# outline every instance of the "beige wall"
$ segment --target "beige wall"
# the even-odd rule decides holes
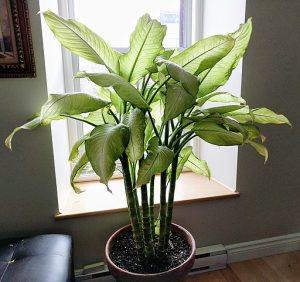
[[[300,2],[296,0],[250,0],[247,5],[247,17],[253,16],[254,30],[249,50],[244,60],[242,93],[252,107],[264,105],[287,115],[295,126],[291,129],[285,126],[265,127],[270,153],[270,161],[264,166],[263,161],[251,148],[241,148],[239,153],[237,186],[242,195],[239,199],[224,200],[184,206],[175,208],[175,221],[187,227],[195,236],[198,246],[202,246],[219,243],[227,244],[292,233],[300,231],[300,175],[299,171],[300,155],[300,130],[299,126],[300,90],[299,70],[300,66],[300,56],[298,51],[300,44]],[[52,151],[50,128],[42,128],[32,132],[20,132],[14,141],[14,154],[3,147],[3,141],[13,127],[21,123],[36,110],[46,98],[46,86],[40,20],[36,14],[39,9],[37,1],[29,0],[30,12],[37,70],[37,78],[27,79],[0,79],[0,141],[0,237],[29,235],[44,232],[64,232],[73,235],[75,243],[75,260],[77,266],[102,259],[103,249],[106,240],[111,232],[127,222],[127,214],[123,213],[54,222],[53,215],[57,209],[56,189]]]

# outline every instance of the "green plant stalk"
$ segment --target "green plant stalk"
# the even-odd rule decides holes
[[[148,203],[148,200],[147,185],[145,184],[141,186],[141,187],[142,209],[143,229],[144,233],[145,247],[145,256],[147,261],[153,259],[154,255],[155,255],[153,237],[152,236],[150,220],[150,211]]]
[[[161,261],[165,256],[165,243],[166,237],[165,239],[166,233],[166,221],[167,205],[166,201],[167,183],[167,170],[166,170],[161,173],[161,178],[160,205],[160,230],[158,248],[158,256]],[[169,122],[167,122],[165,126],[165,136],[164,145],[168,147],[169,127]]]
[[[159,223],[160,225],[159,231],[160,230],[159,236],[158,249],[158,259],[163,260],[165,256],[165,246],[166,226],[166,220],[167,204],[166,200],[167,180],[167,171],[163,171],[161,174],[160,185],[160,190],[161,188],[160,195],[160,219]]]
[[[150,188],[149,203],[150,221],[150,226],[152,234],[152,237],[154,241],[155,235],[155,223],[154,206],[154,188],[155,176],[156,175],[152,176],[150,183]]]
[[[138,215],[139,211],[136,206],[136,203],[133,189],[131,179],[128,161],[128,159],[125,153],[124,153],[120,160],[122,164],[123,170],[124,182],[127,200],[128,208],[129,215],[131,223],[133,235],[135,241],[137,252],[138,257],[141,262],[143,262],[145,257],[144,250],[144,245],[141,227],[139,223]]]
[[[176,185],[176,173],[178,162],[179,154],[177,154],[174,158],[173,162],[172,163],[171,169],[170,186],[169,191],[167,208],[166,225],[165,237],[164,248],[165,250],[167,247],[170,236],[172,220],[173,212],[174,197]]]

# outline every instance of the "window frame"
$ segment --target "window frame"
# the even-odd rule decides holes
[[[204,23],[202,22],[203,16],[203,0],[198,1],[194,0],[180,0],[180,15],[179,40],[180,50],[189,47],[196,38],[198,40],[202,38],[202,34],[203,26],[197,26]],[[79,60],[78,56],[74,55],[66,49],[62,48],[62,55],[65,91],[68,92],[80,92],[80,84],[79,80],[73,80],[73,74],[79,72]],[[79,137],[84,135],[82,123],[76,120],[68,119],[67,124],[69,148],[71,149]],[[74,0],[67,0],[65,1],[58,1],[58,14],[63,17],[75,19],[75,13]],[[79,178],[75,182],[93,181],[99,178],[95,173],[90,173],[83,171]],[[194,153],[198,156],[200,143],[197,138],[191,142],[194,149]],[[112,47],[123,54],[128,51],[128,48]],[[123,176],[120,171],[116,170],[112,178],[119,178]],[[75,167],[71,164],[71,168]],[[196,19],[201,19],[201,23],[200,21]]]

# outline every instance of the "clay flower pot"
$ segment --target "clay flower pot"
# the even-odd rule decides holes
[[[116,279],[117,281],[124,282],[162,282],[166,281],[169,282],[179,282],[183,281],[192,267],[194,263],[195,257],[195,242],[193,237],[187,230],[182,227],[178,225],[173,223],[172,226],[172,232],[176,233],[186,240],[186,241],[190,246],[191,250],[191,254],[186,261],[174,268],[164,272],[147,274],[143,274],[130,272],[119,267],[110,259],[110,251],[112,248],[117,237],[121,235],[124,231],[125,232],[132,228],[130,225],[125,226],[117,231],[111,236],[107,242],[105,250],[105,254],[108,267],[111,273]]]

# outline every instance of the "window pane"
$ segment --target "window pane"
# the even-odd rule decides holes
[[[164,43],[164,47],[179,47],[179,30],[180,0],[130,0],[126,1],[116,0],[103,1],[95,0],[76,0],[74,6],[75,14],[75,18],[79,21],[85,24],[98,34],[112,46],[116,48],[129,48],[129,36],[133,31],[139,17],[146,13],[150,14],[151,17],[158,20],[163,24],[167,25],[168,31]]]

